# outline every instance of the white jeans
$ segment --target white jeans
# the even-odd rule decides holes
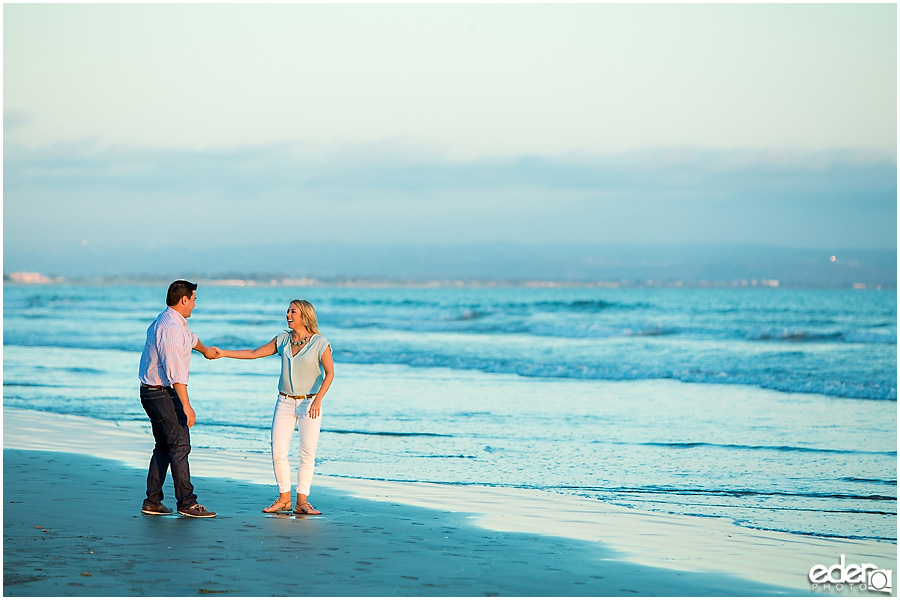
[[[296,400],[279,394],[274,412],[271,436],[272,457],[276,480],[280,493],[287,493],[291,491],[290,474],[291,469],[288,457],[290,444],[294,429],[299,429],[300,462],[297,479],[297,494],[309,495],[314,470],[316,450],[320,432],[321,412],[317,418],[310,418],[308,412],[314,398]]]

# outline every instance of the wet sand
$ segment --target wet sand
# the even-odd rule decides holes
[[[384,502],[367,501],[325,488],[317,492],[318,504],[328,512],[320,516],[263,515],[259,507],[271,493],[270,487],[224,478],[196,478],[195,485],[204,503],[221,514],[213,519],[140,515],[144,473],[121,463],[82,455],[30,451],[4,450],[4,595],[168,596],[221,595],[256,596],[585,596],[778,594],[778,589],[721,575],[683,573],[618,561],[614,552],[600,544],[549,536],[491,531],[469,523],[464,515]]]
[[[191,453],[193,480],[200,502],[220,514],[214,519],[140,515],[151,440],[141,424],[111,422],[4,408],[4,595],[53,596],[192,596],[196,595],[281,596],[791,596],[811,594],[806,575],[813,563],[831,564],[838,554],[866,556],[882,568],[896,569],[896,546],[752,531],[715,520],[634,511],[593,501],[516,490],[371,481],[320,477],[315,480],[311,499],[323,516],[264,515],[259,511],[275,497],[267,457],[198,449]],[[169,480],[166,504],[174,508]]]

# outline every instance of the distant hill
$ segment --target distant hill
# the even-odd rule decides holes
[[[796,249],[765,245],[731,244],[518,244],[496,243],[447,245],[337,244],[300,240],[286,244],[221,248],[117,248],[79,247],[67,253],[5,249],[4,274],[28,270],[51,277],[80,278],[125,276],[168,279],[189,274],[198,278],[232,278],[311,277],[325,279],[357,278],[414,281],[454,279],[505,281],[542,280],[569,282],[613,281],[637,284],[681,282],[688,285],[704,282],[777,281],[783,286],[846,287],[856,284],[897,286],[897,254],[895,249]]]

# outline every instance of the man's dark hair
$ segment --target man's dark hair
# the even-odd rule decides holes
[[[182,297],[186,297],[190,298],[193,292],[198,288],[197,284],[184,280],[177,280],[170,284],[167,293],[167,306],[176,306],[180,301]]]

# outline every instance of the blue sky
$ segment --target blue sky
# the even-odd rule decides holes
[[[152,243],[231,247],[312,238],[337,242],[687,242],[737,242],[820,248],[847,247],[896,248],[897,187],[896,6],[892,4],[698,5],[520,4],[472,5],[5,4],[4,26],[4,267],[27,268],[28,253],[91,246],[108,249],[147,244],[145,223],[161,218]]]

